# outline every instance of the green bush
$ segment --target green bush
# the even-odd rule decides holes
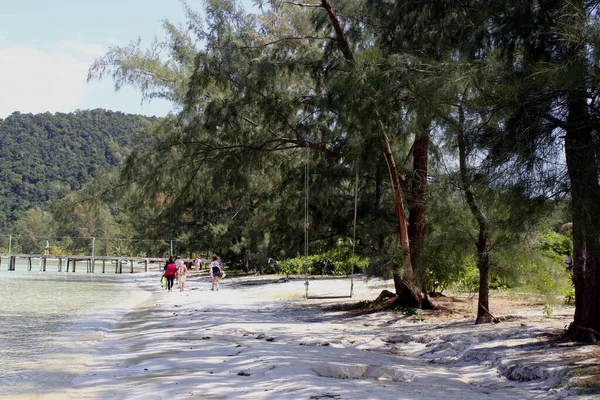
[[[349,275],[352,271],[352,257],[339,250],[332,250],[324,253],[311,255],[307,258],[299,255],[294,258],[277,261],[275,268],[277,273],[289,275],[302,275],[306,273],[309,275],[327,275],[340,276]],[[354,273],[364,273],[369,259],[354,255]]]
[[[427,279],[430,291],[442,293],[447,287],[458,284],[461,290],[471,291],[478,286],[479,277],[475,259],[472,255],[466,257],[463,253],[450,252],[445,253],[440,253],[436,259],[430,258],[427,267]]]
[[[558,256],[562,261],[562,257],[568,252],[572,251],[573,244],[572,243],[572,239],[568,236],[564,234],[552,231],[550,231],[540,235],[540,249],[554,255]]]
[[[459,290],[470,292],[474,292],[478,290],[479,284],[479,271],[477,265],[476,257],[473,255],[464,260],[463,268],[459,272],[456,281],[450,283],[456,283]]]

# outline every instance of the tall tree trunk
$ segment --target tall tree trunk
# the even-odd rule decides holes
[[[489,300],[489,264],[488,239],[488,221],[476,199],[473,186],[469,176],[467,162],[467,152],[464,134],[465,119],[462,105],[459,111],[459,125],[457,131],[457,139],[459,151],[459,163],[461,182],[467,203],[471,212],[477,221],[479,229],[477,242],[475,243],[477,251],[478,259],[477,265],[479,270],[479,294],[476,324],[485,323],[493,321],[493,317],[490,313]]]
[[[478,304],[476,324],[487,323],[492,322],[494,319],[489,310],[489,253],[487,247],[487,227],[483,228],[480,222],[480,230],[476,246],[478,254],[479,283]]]
[[[247,251],[245,247],[242,252],[243,254],[242,263],[242,267],[245,273],[247,273],[250,271],[249,264],[249,259]]]
[[[382,194],[382,187],[384,179],[384,171],[382,171],[383,167],[380,163],[376,163],[375,189],[375,196],[374,209],[376,213],[379,213],[381,208]],[[379,231],[372,241],[372,247],[375,252],[379,254],[383,254],[385,249],[385,232]]]
[[[410,187],[409,206],[408,234],[411,247],[411,263],[414,271],[423,267],[420,260],[425,236],[426,216],[427,192],[428,160],[430,137],[431,120],[419,114],[417,124],[417,134],[413,146],[413,173]],[[424,295],[428,293],[426,275],[422,273],[419,278]]]
[[[383,177],[379,163],[376,165],[376,169],[375,196],[375,204],[374,206],[375,210],[379,210],[381,206],[382,190]]]
[[[574,266],[573,271],[573,280],[575,288],[575,311],[574,320],[568,330],[578,341],[594,342],[600,339],[600,310],[598,296],[600,292],[600,247],[599,243],[600,235],[598,226],[600,219],[600,188],[598,182],[597,165],[593,145],[593,134],[584,90],[571,95],[568,100],[568,113],[565,140],[565,154],[571,186],[571,196],[573,215]]]

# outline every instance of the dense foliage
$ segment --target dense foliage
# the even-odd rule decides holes
[[[100,173],[117,167],[143,137],[141,133],[153,119],[140,116],[98,109],[87,111],[78,111],[67,114],[60,113],[28,114],[14,113],[0,122],[0,211],[0,232],[4,234],[11,232],[17,218],[24,217],[27,210],[38,207],[47,207],[50,202],[64,197],[67,193],[78,190]]]
[[[353,273],[357,274],[365,272],[369,260],[363,257],[357,256],[353,258],[348,254],[342,251],[336,250],[331,250],[323,253],[310,255],[309,257],[299,256],[283,260],[273,265],[273,271],[281,274],[292,275],[322,275],[345,276]]]

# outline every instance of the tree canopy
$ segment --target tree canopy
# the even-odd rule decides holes
[[[67,114],[62,113],[24,114],[16,112],[0,122],[0,141],[2,148],[0,155],[0,170],[1,178],[4,183],[0,188],[0,232],[9,233],[14,226],[15,221],[31,208],[48,207],[49,203],[63,197],[69,192],[78,190],[100,173],[117,167],[129,154],[135,146],[142,143],[144,139],[143,131],[156,119],[97,109],[95,110],[82,110]]]

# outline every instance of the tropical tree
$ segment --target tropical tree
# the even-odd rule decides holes
[[[599,3],[595,1],[565,1],[557,0],[509,4],[505,13],[491,15],[490,19],[497,30],[489,35],[493,59],[489,64],[488,82],[494,83],[487,93],[488,115],[501,115],[504,119],[503,129],[488,131],[489,135],[481,135],[480,146],[487,151],[489,164],[501,168],[511,165],[512,175],[505,175],[505,182],[515,185],[531,195],[552,195],[561,192],[564,184],[568,185],[572,211],[574,253],[575,315],[569,331],[576,339],[591,340],[600,333],[600,308],[595,294],[600,287],[600,235],[598,221],[600,217],[597,96],[598,90],[598,29],[597,18]],[[565,165],[554,161],[564,159]]]
[[[337,235],[348,235],[348,223],[352,220],[347,205],[352,204],[348,182],[354,182],[354,171],[351,164],[338,162],[342,154],[334,147],[340,147],[346,140],[330,144],[318,131],[327,132],[335,118],[333,113],[317,115],[316,96],[310,94],[316,84],[312,76],[316,67],[291,69],[292,64],[285,60],[270,60],[266,57],[296,47],[299,40],[284,40],[275,50],[266,42],[286,34],[291,28],[285,24],[275,29],[272,23],[276,14],[267,14],[258,23],[258,17],[245,15],[233,2],[215,2],[209,2],[207,9],[208,25],[206,32],[196,19],[192,33],[206,43],[206,49],[198,52],[192,86],[186,102],[188,108],[182,118],[168,118],[154,133],[157,144],[152,151],[135,153],[128,162],[125,177],[135,184],[141,195],[136,206],[148,205],[158,209],[155,227],[164,232],[165,224],[171,225],[170,230],[191,228],[213,250],[238,252],[267,245],[271,253],[275,251],[293,255],[302,248],[303,213],[304,199],[304,166],[310,164],[309,186],[320,194],[310,205],[314,221],[310,223],[313,240],[326,240]],[[112,67],[120,79],[139,79],[138,75],[129,73],[145,63],[116,48],[91,68],[91,76],[101,76],[109,70],[99,70],[97,66]],[[174,54],[188,53],[190,41],[170,41]],[[341,190],[347,200],[344,207],[329,207],[329,213],[317,212],[329,206]],[[286,120],[303,107],[311,109],[302,115]],[[303,57],[319,46],[315,44],[299,54]],[[303,133],[315,128],[315,137],[303,137]],[[265,235],[254,234],[261,230],[269,234],[268,246]],[[259,91],[270,88],[278,89],[264,95]],[[169,86],[162,91],[173,92]],[[257,133],[263,136],[255,141]],[[246,79],[237,82],[238,76]],[[306,151],[316,152],[309,156]]]
[[[46,241],[52,239],[53,226],[52,221],[52,215],[48,212],[35,208],[31,208],[25,212],[24,216],[17,220],[15,225],[15,229],[20,247],[20,251],[26,254],[42,254]]]

